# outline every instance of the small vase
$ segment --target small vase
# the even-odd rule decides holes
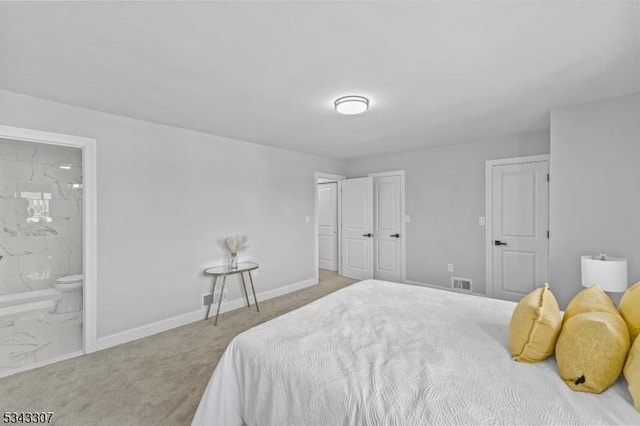
[[[236,269],[238,268],[238,264],[237,253],[231,253],[230,261],[229,265],[230,269]]]

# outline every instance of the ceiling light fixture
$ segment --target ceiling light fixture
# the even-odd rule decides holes
[[[350,115],[360,114],[366,111],[369,107],[369,99],[365,97],[361,96],[353,95],[348,96],[344,96],[337,99],[334,101],[335,110],[341,114]]]

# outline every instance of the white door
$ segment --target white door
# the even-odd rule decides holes
[[[532,290],[548,281],[548,226],[549,220],[548,161],[513,164],[494,165],[492,172],[492,227],[493,231],[492,246],[492,281],[494,298],[517,301]]]
[[[364,279],[373,278],[373,177],[342,180],[342,261],[342,275],[348,277],[356,279]]]
[[[319,259],[319,267],[323,269],[334,271],[338,271],[338,249],[337,226],[337,182],[322,183],[317,185],[318,191],[318,237]]]
[[[374,277],[383,280],[397,282],[401,282],[401,246],[400,239],[405,237],[400,234],[401,226],[401,179],[399,175],[390,176],[374,177],[374,189],[373,193],[374,205]]]

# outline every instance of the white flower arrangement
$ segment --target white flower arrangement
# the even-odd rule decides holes
[[[246,236],[240,236],[236,235],[234,236],[230,236],[225,239],[225,243],[227,248],[232,255],[237,255],[238,251],[242,250],[247,247],[246,244],[248,237]]]

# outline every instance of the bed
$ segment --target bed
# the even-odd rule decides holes
[[[565,385],[558,375],[554,357],[535,365],[512,361],[508,353],[507,328],[515,303],[441,290],[367,279],[240,334],[229,345],[215,369],[193,420],[194,425],[354,425],[493,424],[640,424],[640,414],[635,410],[624,379],[620,379],[601,395],[574,392]]]

